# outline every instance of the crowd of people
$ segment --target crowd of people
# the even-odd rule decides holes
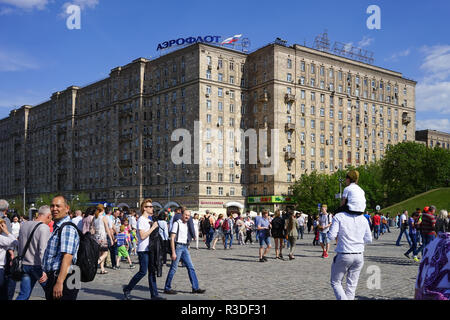
[[[169,268],[163,291],[167,295],[178,294],[171,286],[179,264],[186,268],[192,287],[192,294],[203,294],[205,290],[201,289],[190,254],[189,248],[199,249],[199,241],[209,250],[215,250],[220,239],[224,250],[232,250],[235,245],[259,244],[258,262],[265,263],[274,243],[274,259],[286,260],[282,253],[287,251],[287,260],[293,260],[297,241],[304,238],[306,232],[313,233],[313,245],[321,245],[323,260],[329,257],[330,244],[335,241],[335,255],[331,268],[330,283],[337,299],[354,299],[359,276],[364,263],[364,246],[388,232],[394,220],[400,230],[396,243],[398,247],[404,234],[410,246],[405,256],[421,263],[416,284],[416,299],[449,299],[449,289],[442,289],[442,279],[436,276],[437,268],[448,263],[449,247],[448,212],[442,209],[436,217],[436,208],[431,206],[416,210],[410,217],[407,211],[397,215],[394,219],[377,211],[370,215],[366,208],[364,191],[357,185],[359,174],[355,169],[348,173],[340,208],[334,213],[329,213],[326,203],[322,205],[319,214],[312,215],[290,210],[277,210],[272,214],[267,210],[252,218],[249,211],[242,215],[238,213],[217,214],[208,210],[203,216],[182,207],[154,212],[152,199],[145,199],[138,210],[125,210],[117,208],[106,208],[100,204],[82,211],[72,212],[64,196],[55,197],[51,204],[40,207],[33,221],[15,215],[8,219],[9,204],[4,200],[0,200],[0,300],[9,300],[13,298],[17,283],[20,283],[20,291],[16,300],[28,300],[37,282],[43,287],[47,300],[76,300],[79,290],[67,285],[71,265],[76,265],[81,235],[89,234],[98,246],[98,274],[107,277],[108,273],[120,269],[122,261],[131,269],[136,268],[130,256],[137,256],[139,267],[137,272],[123,288],[124,300],[132,299],[131,293],[139,281],[147,275],[150,295],[153,300],[165,300],[158,293],[156,277],[161,277],[164,265]],[[22,257],[23,269],[20,281],[15,282],[9,274],[13,259],[18,256]],[[343,289],[342,282],[347,274],[347,287]]]

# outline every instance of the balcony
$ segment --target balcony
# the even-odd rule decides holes
[[[288,131],[294,131],[295,129],[295,123],[286,123],[285,126],[285,130]]]
[[[132,165],[132,160],[130,159],[125,159],[123,160],[119,160],[119,166],[122,167],[131,167]]]
[[[289,160],[295,159],[295,152],[291,152],[289,151],[285,153],[285,159],[286,161]]]
[[[267,92],[263,93],[261,96],[260,94],[259,101],[260,102],[268,102],[269,100],[269,94]]]
[[[287,103],[291,102],[295,102],[295,96],[296,95],[290,94],[289,93],[285,95],[285,102]]]
[[[412,119],[411,120],[411,116],[403,116],[402,119],[402,124],[406,124],[406,125],[410,123]]]
[[[119,136],[119,142],[122,143],[132,141],[132,133],[128,134],[124,134]]]

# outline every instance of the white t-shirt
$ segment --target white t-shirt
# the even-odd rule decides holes
[[[405,224],[404,223],[407,219],[405,214],[403,213],[400,217],[401,224]]]
[[[343,198],[345,198],[348,200],[347,205],[348,203],[349,210],[357,212],[364,212],[366,207],[366,203],[365,194],[364,190],[360,188],[357,184],[353,183],[352,183],[344,189],[343,194]]]
[[[302,216],[299,216],[297,219],[299,226],[304,226],[305,220],[306,219]]]
[[[143,217],[140,217],[137,223],[137,231],[136,233],[138,241],[137,250],[137,252],[144,252],[148,251],[149,241],[149,237],[143,240],[141,239],[139,230],[140,231],[144,231],[144,232],[148,231],[151,227],[150,224],[150,220],[146,217],[141,216]]]
[[[77,228],[81,231],[83,230],[82,218],[81,216],[77,216],[75,217],[71,220],[76,226],[77,224]]]
[[[11,232],[14,236],[17,239],[19,236],[20,231],[20,227],[21,227],[19,222],[12,222],[11,225],[12,230]]]
[[[129,221],[131,228],[137,229],[137,225],[136,218],[133,216],[129,216]]]
[[[175,238],[175,242],[178,243],[187,244],[188,234],[188,227],[187,223],[183,223],[181,219],[180,219],[173,223],[173,225],[171,233],[177,234],[178,231],[178,238],[179,239]],[[179,232],[178,230],[179,228]]]

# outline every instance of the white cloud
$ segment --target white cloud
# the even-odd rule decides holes
[[[370,45],[374,40],[374,38],[369,38],[371,37],[364,36],[362,40],[358,42],[358,46],[361,48],[363,48]]]
[[[420,50],[427,55],[426,56],[424,62],[420,68],[425,72],[427,76],[424,81],[443,80],[447,79],[450,75],[450,45],[437,45],[430,47],[424,47]]]
[[[450,81],[443,81],[434,83],[418,82],[416,89],[416,110],[420,112],[437,112],[443,114],[450,114]]]
[[[39,68],[38,64],[34,60],[34,59],[24,54],[19,52],[7,51],[3,49],[0,49],[0,72],[11,72],[29,70],[34,70]]]
[[[6,4],[17,7],[21,9],[31,10],[34,9],[42,10],[45,8],[49,1],[47,0],[0,0],[0,3]]]
[[[418,112],[432,112],[434,117],[439,117],[435,121],[429,120],[425,120],[420,125],[423,129],[429,126],[430,129],[443,130],[449,130],[450,114],[450,45],[435,45],[437,46],[424,47],[420,50],[425,56],[420,68],[424,73],[424,78],[416,85],[416,108]],[[418,126],[421,121],[417,121]]]
[[[448,119],[444,119],[440,118],[438,119],[428,119],[424,120],[416,121],[416,130],[423,130],[428,129],[440,131],[449,132],[450,134],[450,120]]]
[[[410,56],[408,55],[412,52],[411,51],[410,49],[406,49],[406,50],[394,53],[393,55],[387,58],[385,58],[385,61],[398,61],[398,58],[403,57]]]

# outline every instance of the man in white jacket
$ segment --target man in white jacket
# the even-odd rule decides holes
[[[364,244],[373,242],[369,223],[363,214],[365,207],[365,199],[364,195],[358,194],[352,200],[353,204],[359,209],[357,210],[350,208],[352,213],[344,212],[340,212],[334,215],[333,220],[328,235],[329,241],[338,238],[337,245],[335,251],[336,252],[331,269],[331,284],[337,300],[354,300],[356,288],[358,283],[360,273],[364,264],[364,259],[363,255],[364,249]],[[342,280],[347,273],[347,285],[345,290],[343,289]],[[360,175],[356,172],[356,176]]]

